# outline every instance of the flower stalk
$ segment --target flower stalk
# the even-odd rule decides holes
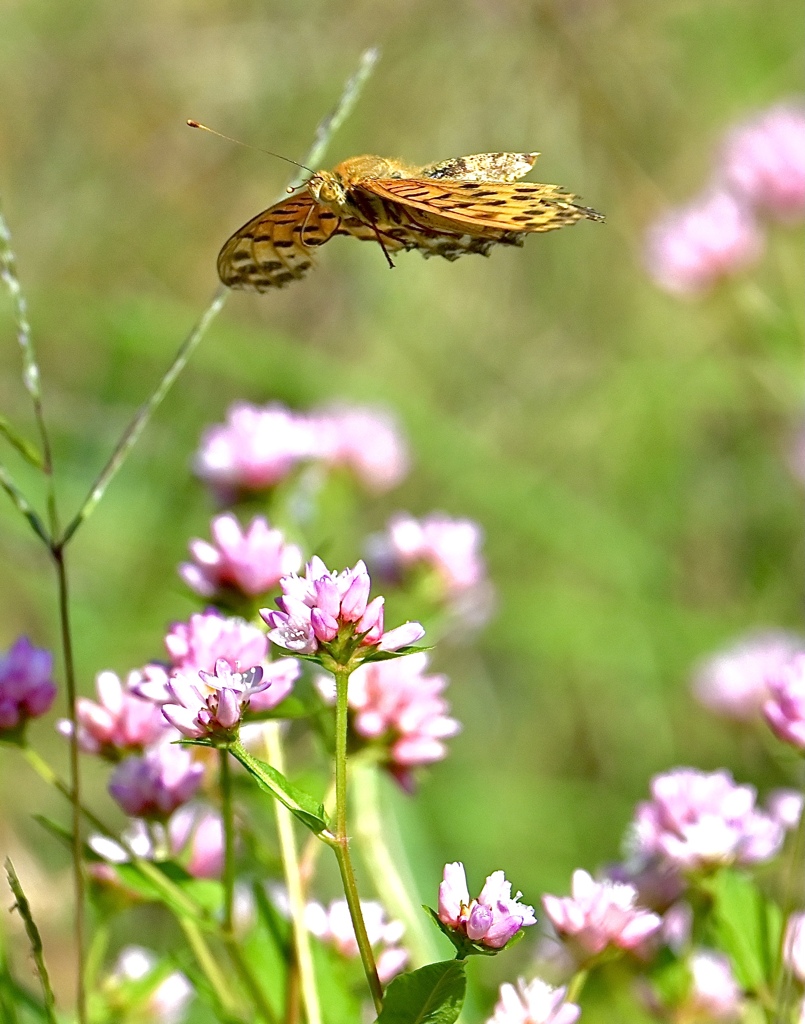
[[[223,918],[224,930],[229,935],[233,934],[234,914],[235,866],[234,855],[234,817],[232,795],[231,768],[229,761],[229,752],[224,746],[218,750],[219,760],[219,776],[221,792],[222,814],[224,837],[224,853],[223,876],[224,902]]]

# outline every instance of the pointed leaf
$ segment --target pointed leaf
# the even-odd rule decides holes
[[[278,771],[270,765],[248,753],[239,741],[229,748],[232,754],[255,779],[260,787],[270,793],[282,803],[311,831],[318,834],[328,827],[323,805],[308,794],[294,786]]]
[[[375,1024],[454,1024],[460,1014],[466,991],[465,965],[463,961],[451,960],[428,965],[418,970],[400,975],[393,980],[387,989],[383,1008]]]
[[[5,862],[5,868],[9,884],[15,898],[15,907],[23,921],[44,997],[44,1007],[48,1021],[52,1024],[57,1024],[55,1009],[55,1000],[44,958],[44,951],[40,933],[32,915],[31,909],[11,860],[7,858]]]

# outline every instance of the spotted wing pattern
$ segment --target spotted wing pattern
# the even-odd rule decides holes
[[[338,232],[343,219],[316,202],[309,193],[303,191],[265,210],[242,227],[225,243],[218,257],[218,270],[221,280],[231,288],[262,291],[275,287],[281,287],[293,280],[303,277],[313,264],[313,251]]]

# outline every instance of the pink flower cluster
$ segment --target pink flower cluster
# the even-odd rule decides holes
[[[438,512],[419,521],[406,513],[400,513],[391,519],[385,541],[386,559],[404,569],[419,565],[432,569],[437,575],[446,594],[451,595],[477,586],[485,579],[485,567],[479,551],[483,536],[480,527],[471,521],[454,519]]]
[[[699,949],[692,954],[689,963],[691,978],[691,989],[688,995],[685,1008],[688,1019],[698,1019],[702,1017],[709,1021],[718,1022],[737,1021],[741,1012],[742,999],[740,987],[733,973],[728,957],[718,951]]]
[[[125,686],[116,674],[110,671],[103,671],[96,676],[97,702],[80,696],[76,703],[76,715],[78,726],[78,743],[82,751],[116,761],[125,754],[138,753],[165,737],[168,726],[158,707],[141,697],[133,688],[143,679],[140,672],[130,673]],[[72,728],[70,720],[62,719],[57,724],[58,731],[69,737]]]
[[[613,882],[608,879],[597,883],[586,871],[576,870],[572,879],[572,896],[563,898],[545,894],[543,898],[543,907],[557,934],[578,964],[585,965],[610,948],[633,951],[638,951],[658,935],[663,922],[659,916],[637,905],[637,890],[630,884]]]
[[[768,214],[785,221],[800,220],[805,212],[805,113],[800,106],[780,104],[729,133],[714,185],[701,197],[688,206],[668,212],[649,230],[646,251],[647,269],[657,285],[672,294],[697,297],[723,278],[743,270],[756,261],[763,249],[763,236],[755,218],[755,213]]]
[[[0,734],[19,734],[29,719],[43,715],[49,710],[56,696],[56,687],[52,680],[53,656],[48,650],[36,648],[26,637],[19,637],[5,654],[0,654]]]
[[[348,695],[354,733],[366,740],[382,742],[386,749],[387,767],[409,793],[413,787],[411,769],[443,759],[447,752],[443,740],[457,734],[461,728],[460,724],[448,715],[449,706],[441,694],[449,682],[443,675],[425,675],[429,656],[420,652],[396,659],[361,665],[350,675]],[[332,703],[335,699],[334,683],[330,677],[323,677],[316,683],[323,698]]]
[[[151,748],[143,756],[130,756],[119,764],[109,781],[109,792],[129,816],[145,819],[166,820],[175,810],[194,796],[202,782],[204,766],[194,760],[188,750],[170,743],[161,743]]]
[[[528,983],[519,979],[516,987],[506,982],[500,987],[499,1000],[487,1024],[574,1024],[580,1018],[581,1010],[579,1006],[565,1001],[567,988],[555,988],[538,978]]]
[[[420,623],[409,622],[389,632],[384,631],[384,600],[381,596],[369,602],[371,582],[364,563],[360,561],[351,569],[346,569],[340,573],[330,571],[321,559],[315,556],[306,567],[306,577],[291,574],[279,581],[284,595],[276,600],[279,611],[262,609],[260,614],[272,629],[268,637],[277,645],[299,654],[314,654],[322,645],[329,653],[338,654],[334,646],[342,647],[395,651],[413,644],[425,634]]]
[[[782,740],[805,752],[805,653],[799,653],[777,668],[768,681],[769,699],[763,704],[763,713],[766,720],[776,735]]]
[[[200,671],[194,675],[173,672],[166,685],[168,696],[162,706],[162,714],[183,736],[193,739],[230,739],[234,737],[244,712],[255,696],[269,687],[272,681],[263,678],[263,670],[258,665],[243,672],[234,671],[228,661],[222,658],[217,661],[214,673]]]
[[[198,539],[191,541],[189,546],[193,562],[180,565],[179,574],[191,589],[205,598],[225,597],[230,594],[252,597],[264,594],[277,586],[281,577],[298,570],[302,562],[302,555],[298,547],[287,544],[281,530],[271,528],[264,517],[256,516],[244,531],[233,514],[225,514],[213,518],[211,526],[214,544]]]
[[[406,967],[410,957],[408,951],[400,945],[405,928],[401,921],[389,921],[381,904],[375,901],[361,901],[361,909],[370,943],[376,953],[377,970],[382,983],[386,984]],[[326,907],[314,901],[308,903],[305,908],[304,923],[308,930],[323,942],[331,945],[344,957],[356,959],[360,954],[347,902],[343,899],[336,899]]]
[[[805,983],[805,912],[799,912],[791,915],[787,923],[784,941],[784,957],[786,965],[801,983]]]
[[[457,933],[473,942],[495,949],[503,948],[521,928],[535,924],[534,908],[519,902],[522,893],[511,896],[511,883],[505,880],[504,871],[495,871],[488,877],[478,898],[470,899],[464,865],[459,862],[445,864],[442,882],[439,887],[438,912],[439,920]]]
[[[226,499],[244,492],[260,491],[274,486],[301,464],[314,461],[330,466],[347,466],[370,490],[385,491],[404,479],[408,466],[407,452],[392,422],[386,414],[359,407],[342,407],[305,414],[297,413],[277,404],[261,407],[239,402],[229,408],[226,423],[212,426],[205,432],[195,462],[196,473]]]
[[[756,791],[752,786],[737,786],[731,775],[724,770],[708,773],[685,767],[654,777],[651,784],[652,801],[639,803],[635,816],[633,841],[635,853],[646,860],[655,860],[684,873],[709,870],[717,866],[733,864],[746,865],[770,860],[778,851],[784,838],[784,828],[779,820],[756,809]]]
[[[187,1006],[193,995],[193,987],[185,975],[178,971],[172,972],[158,980],[159,961],[156,955],[138,946],[128,946],[121,950],[113,972],[104,982],[104,990],[113,996],[117,987],[132,989],[131,982],[141,982],[153,973],[155,981],[154,987],[139,985],[135,991],[147,994],[135,1009],[136,1018],[150,1021],[154,1024],[178,1024],[185,1019]],[[125,1002],[130,1002],[132,997],[129,993]]]

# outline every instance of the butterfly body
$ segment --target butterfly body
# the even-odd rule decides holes
[[[330,171],[316,171],[301,190],[260,214],[232,236],[222,248],[218,261],[219,276],[228,287],[260,291],[282,286],[302,276],[313,266],[313,252],[337,233],[379,243],[391,263],[389,253],[417,248],[425,257],[437,255],[453,260],[470,251],[486,255],[494,244],[521,245],[528,233],[552,230],[583,218],[602,220],[602,214],[576,203],[574,196],[553,185],[516,182],[530,170],[539,154],[493,153],[460,157],[419,167],[394,159],[367,155],[350,158]]]

